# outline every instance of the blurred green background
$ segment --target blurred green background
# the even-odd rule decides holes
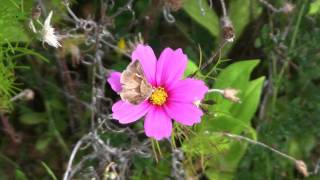
[[[318,93],[320,84],[320,0],[271,0],[267,1],[255,0],[225,0],[227,11],[235,31],[235,40],[222,48],[216,61],[209,67],[197,74],[197,78],[204,79],[210,88],[239,88],[242,103],[238,104],[230,102],[215,94],[208,95],[206,100],[214,100],[216,104],[207,106],[208,113],[197,127],[185,129],[176,125],[177,132],[186,132],[186,136],[177,134],[176,141],[184,153],[183,168],[185,172],[185,179],[276,179],[320,179],[320,172],[310,173],[309,177],[304,177],[296,168],[293,162],[259,146],[232,140],[214,134],[214,132],[228,132],[245,136],[264,143],[282,152],[305,162],[309,171],[313,172],[320,160],[320,97]],[[90,104],[91,94],[91,70],[81,62],[85,54],[93,54],[93,47],[85,44],[86,32],[80,31],[74,32],[78,37],[70,37],[62,40],[63,48],[55,49],[42,44],[40,38],[28,29],[32,7],[39,3],[42,9],[41,22],[52,9],[54,13],[52,23],[59,34],[67,34],[74,26],[66,9],[60,0],[33,1],[19,0],[1,0],[0,13],[0,113],[1,117],[0,160],[0,179],[62,179],[72,148],[79,138],[90,131],[90,111],[77,101],[71,101],[70,96]],[[120,50],[131,52],[128,41],[133,41],[140,33],[145,43],[153,47],[157,55],[166,47],[182,48],[190,60],[187,74],[194,72],[202,61],[208,60],[212,52],[217,50],[221,42],[220,18],[222,14],[220,1],[190,0],[133,0],[131,12],[126,9],[127,0],[102,1],[98,0],[72,0],[71,8],[79,18],[100,21],[101,2],[106,2],[108,6],[106,14],[110,21],[106,28],[112,36],[109,40],[118,50],[109,47],[104,48],[103,64],[106,69],[123,70],[130,61]],[[159,143],[164,156],[157,163],[154,157],[145,158],[137,156],[131,160],[132,164],[126,179],[164,179],[172,176],[170,143],[163,141]],[[124,148],[131,142],[129,135],[101,131],[100,137],[114,146]],[[9,100],[27,88],[34,92],[34,97],[13,102]],[[119,98],[106,84],[105,96],[114,100]],[[141,131],[143,125],[141,122],[130,126],[136,131]],[[87,151],[82,151],[75,161],[80,161]],[[113,14],[122,8],[126,10],[114,18]],[[91,162],[92,167],[99,168],[97,162]],[[171,14],[174,18],[174,22],[168,22]],[[75,179],[87,179],[81,175]],[[109,179],[102,174],[101,178]],[[147,139],[143,135],[140,140]]]

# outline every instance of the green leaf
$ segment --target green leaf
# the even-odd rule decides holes
[[[48,136],[42,136],[44,137],[40,137],[37,141],[35,146],[37,150],[42,151],[46,148],[47,148],[50,143],[52,139],[52,137]]]
[[[8,0],[10,1],[5,1],[1,2],[0,11],[0,42],[3,43],[7,43],[9,40],[10,42],[15,41],[24,42],[29,41],[29,38],[25,30],[24,24],[23,22],[26,18],[24,13],[20,5],[21,0]]]
[[[53,172],[50,168],[51,167],[47,166],[45,162],[41,162],[42,166],[46,169],[47,172],[53,180],[57,180],[57,178]]]
[[[257,79],[250,82],[240,97],[242,101],[241,105],[236,106],[232,106],[230,111],[233,116],[239,119],[244,123],[246,124],[250,124],[250,121],[253,117],[258,107],[260,99],[260,97],[265,77],[261,77]]]
[[[235,134],[239,134],[249,130],[252,139],[256,139],[256,133],[251,127],[250,122],[256,112],[259,102],[264,80],[264,77],[263,77],[250,81],[250,76],[254,68],[258,65],[259,61],[257,60],[252,60],[250,61],[243,61],[234,63],[223,70],[218,76],[216,81],[215,88],[221,89],[230,88],[234,88],[240,90],[241,94],[238,95],[243,103],[234,103],[222,98],[221,95],[210,95],[209,98],[214,98],[217,102],[210,111],[217,112],[216,116],[218,117],[213,120],[211,119],[205,119],[213,124],[203,126],[205,127],[215,127],[214,131],[227,131]],[[232,141],[224,145],[224,152],[219,155],[214,162],[210,162],[210,167],[206,173],[210,178],[225,179],[232,179],[234,174],[230,173],[235,171],[240,160],[246,151],[247,143],[243,142],[241,143]],[[226,115],[218,116],[220,112]],[[230,117],[226,117],[227,114]]]
[[[310,7],[308,13],[310,15],[314,15],[318,13],[319,13],[320,9],[320,0],[317,0],[313,2],[310,4]]]
[[[22,171],[18,169],[16,169],[15,174],[15,179],[18,180],[28,180],[28,179],[23,171]]]
[[[198,66],[191,60],[189,58],[188,62],[187,67],[184,73],[184,77],[186,77],[190,75],[198,70]]]
[[[247,147],[247,143],[232,142],[229,147],[228,151],[224,151],[224,152],[217,155],[213,165],[214,169],[210,168],[204,173],[210,178],[208,179],[220,179],[218,180],[234,179],[234,173],[236,170],[239,162],[244,154]]]
[[[234,63],[228,66],[228,67],[221,71],[217,78],[216,82],[214,87],[218,89],[232,88],[240,90],[239,94],[241,99],[241,97],[249,84],[250,75],[254,68],[258,65],[259,61],[260,60],[251,60],[249,61],[242,61]],[[244,104],[236,104],[232,102],[225,99],[219,95],[211,93],[208,97],[210,99],[214,99],[217,103],[214,107],[214,111],[230,112],[230,108],[233,106],[240,106]]]
[[[51,61],[39,53],[33,50],[25,48],[17,47],[16,47],[12,50],[16,53],[19,52],[23,54],[21,55],[31,55],[38,58],[39,59],[44,61],[45,62],[49,62]]]
[[[21,123],[28,125],[34,125],[42,123],[47,122],[47,117],[45,113],[41,113],[31,112],[29,113],[23,114],[20,118]]]
[[[251,73],[255,67],[259,64],[259,60],[250,60],[246,61],[242,61],[231,64],[220,72],[215,82],[214,87],[218,89],[232,88],[240,90],[239,96],[242,102],[243,103],[235,103],[225,99],[219,94],[212,93],[207,95],[207,99],[216,101],[216,104],[208,108],[210,114],[204,117],[201,124],[198,124],[197,135],[183,145],[184,151],[192,155],[199,154],[209,156],[207,157],[215,156],[215,158],[207,162],[207,168],[206,175],[211,179],[233,179],[233,174],[231,173],[236,171],[239,162],[246,151],[247,143],[243,142],[240,143],[221,136],[221,132],[229,132],[235,134],[244,134],[255,140],[257,139],[255,130],[251,126],[251,121],[257,109],[259,102],[264,79],[264,77],[261,77],[254,80],[250,80]],[[212,144],[216,144],[218,151],[214,151]]]
[[[236,38],[241,36],[242,33],[244,29],[250,22],[250,20],[253,20],[249,17],[257,17],[261,14],[262,10],[261,6],[256,2],[255,1],[243,0],[232,0],[230,3],[228,12],[231,20],[234,26],[236,35]]]
[[[238,119],[235,118],[230,114],[216,112],[214,118],[206,116],[203,121],[199,126],[199,128],[202,128],[202,131],[217,132],[231,132],[237,134],[239,134],[244,131],[249,133],[252,139],[256,140],[257,139],[255,130],[250,126],[250,124],[243,122]]]
[[[11,109],[11,104],[12,102],[10,100],[15,93],[16,89],[14,72],[14,68],[16,67],[15,63],[12,60],[7,54],[3,48],[0,48],[0,96],[0,111],[7,111]]]
[[[219,34],[219,20],[215,12],[211,9],[210,8],[207,2],[208,1],[200,0],[185,0],[183,8],[187,14],[191,16],[194,20],[205,28],[211,33],[213,37],[217,37]],[[202,12],[200,6],[200,2],[203,8],[204,12],[205,13]]]

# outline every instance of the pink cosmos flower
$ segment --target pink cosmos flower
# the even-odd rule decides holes
[[[203,81],[190,78],[182,79],[186,68],[188,59],[181,49],[173,50],[169,48],[164,49],[159,57],[158,61],[151,47],[146,45],[138,45],[136,49],[133,52],[131,57],[132,61],[139,60],[147,80],[153,87],[155,89],[150,97],[146,100],[137,105],[134,105],[124,101],[120,100],[112,106],[113,118],[119,121],[119,123],[124,124],[132,123],[145,116],[144,125],[145,132],[147,136],[159,140],[170,137],[172,130],[172,119],[181,124],[191,126],[201,121],[201,117],[203,113],[195,104],[195,102],[203,99],[208,89]],[[121,91],[120,77],[121,73],[113,71],[107,80],[113,90],[117,92]]]

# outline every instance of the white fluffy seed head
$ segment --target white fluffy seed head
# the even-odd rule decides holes
[[[54,29],[51,25],[50,25],[53,13],[52,11],[51,11],[45,21],[44,24],[43,28],[41,32],[42,37],[42,41],[50,45],[51,46],[56,48],[61,47],[61,45],[58,40],[58,36],[55,34]]]

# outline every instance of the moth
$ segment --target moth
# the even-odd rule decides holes
[[[154,90],[151,84],[147,82],[145,75],[143,71],[142,66],[138,60],[135,61],[130,63],[127,67],[122,73],[120,77],[120,82],[122,86],[122,89],[120,93],[120,96],[122,100],[136,105],[149,98]]]

